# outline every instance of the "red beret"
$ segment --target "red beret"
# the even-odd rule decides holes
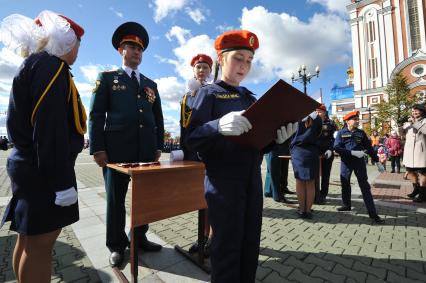
[[[207,55],[203,54],[198,54],[192,58],[190,65],[193,67],[198,63],[204,63],[208,64],[211,69],[212,67],[213,61],[211,57]]]
[[[322,104],[316,109],[319,110],[327,111],[326,106],[323,104]]]
[[[229,31],[225,32],[216,38],[214,46],[218,54],[227,51],[235,50],[244,49],[250,50],[254,52],[259,46],[259,42],[257,36],[253,33],[249,31],[245,30],[235,30],[233,31]]]
[[[72,20],[67,17],[63,15],[58,15],[67,21],[70,25],[70,26],[73,30],[77,38],[78,39],[80,40],[84,33],[84,29],[79,25]],[[39,26],[42,26],[42,24],[39,18],[37,18],[33,21]]]
[[[359,111],[352,111],[348,113],[344,116],[343,120],[345,121],[349,120],[354,117],[359,117]]]
[[[70,25],[70,26],[74,31],[79,41],[84,34],[84,29],[79,25],[75,22],[69,18],[63,15],[58,15],[60,16],[66,20]]]

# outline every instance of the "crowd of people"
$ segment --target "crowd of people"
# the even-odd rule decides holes
[[[107,163],[140,162],[158,161],[164,149],[164,122],[160,96],[156,83],[141,73],[139,67],[149,44],[149,34],[143,26],[135,22],[122,23],[112,34],[112,45],[121,61],[121,69],[100,72],[93,91],[88,119],[90,143],[83,140],[86,129],[86,114],[70,70],[77,57],[84,29],[68,17],[49,11],[42,11],[36,19],[14,14],[3,21],[2,32],[8,32],[5,45],[19,51],[26,59],[13,81],[7,120],[7,125],[10,142],[14,146],[8,158],[7,171],[11,181],[13,196],[6,209],[0,227],[7,221],[11,222],[10,229],[18,233],[12,264],[18,282],[49,282],[51,278],[53,246],[62,228],[79,220],[77,183],[74,167],[77,156],[86,145],[90,148],[90,153],[103,174],[106,194],[106,245],[110,251],[109,263],[113,267],[121,267],[131,237],[125,230],[125,203],[130,177],[108,167]],[[405,141],[404,147],[395,131],[384,141],[375,132],[370,139],[359,126],[359,111],[351,111],[344,116],[345,126],[338,130],[328,116],[324,105],[319,106],[309,115],[297,122],[285,123],[270,134],[275,137],[261,150],[236,144],[231,138],[252,131],[252,123],[243,114],[257,100],[250,90],[241,85],[251,70],[254,57],[260,43],[256,34],[246,30],[232,30],[220,34],[214,42],[217,58],[214,62],[210,56],[196,53],[190,63],[195,78],[189,80],[187,93],[183,97],[181,105],[181,145],[184,160],[203,162],[206,168],[204,184],[205,198],[208,205],[208,224],[204,232],[207,252],[211,259],[211,282],[254,282],[258,263],[262,223],[263,195],[272,197],[279,202],[290,202],[284,195],[293,193],[288,187],[288,165],[291,160],[296,184],[299,217],[309,219],[313,217],[312,204],[325,204],[327,196],[331,169],[335,153],[341,157],[340,179],[342,186],[342,205],[337,211],[351,211],[351,174],[356,175],[369,216],[377,224],[383,223],[376,210],[367,176],[365,158],[367,153],[380,170],[384,169],[387,159],[391,160],[392,172],[401,173],[401,156],[408,176],[413,183],[413,196],[417,202],[426,202],[426,118],[425,105],[417,104],[413,106],[411,116],[404,125]],[[140,249],[146,252],[159,252],[162,246],[147,240],[148,224],[136,228],[133,235],[139,239]],[[268,172],[264,189],[262,185],[261,165],[267,153]],[[191,252],[197,252],[199,242],[191,246]],[[213,72],[214,76],[212,83],[208,79]]]

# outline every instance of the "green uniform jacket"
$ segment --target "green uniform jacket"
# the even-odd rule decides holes
[[[139,87],[134,83],[122,68],[115,71],[101,72],[98,77],[92,97],[89,118],[89,126],[90,154],[100,151],[106,151],[110,162],[141,162],[154,161],[157,150],[162,150],[164,143],[164,124],[160,97],[155,82],[140,74],[140,85]]]

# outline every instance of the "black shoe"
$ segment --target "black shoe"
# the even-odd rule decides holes
[[[412,193],[408,194],[407,197],[412,198],[414,198],[419,194],[420,190],[418,185],[414,185],[413,188],[414,186]]]
[[[308,219],[312,219],[313,217],[311,212],[305,212],[305,218]]]
[[[419,196],[415,198],[414,197],[413,202],[419,203],[426,202],[426,200],[422,198]]]
[[[206,258],[210,257],[210,252],[211,242],[212,238],[210,237],[209,237],[206,242],[205,244],[204,251],[204,255]]]
[[[111,253],[109,259],[109,264],[113,267],[119,267],[123,264],[124,256],[124,252],[119,252],[115,251]]]
[[[157,252],[161,250],[162,248],[162,246],[158,244],[152,242],[148,240],[144,240],[146,241],[142,241],[139,245],[139,247],[142,251],[151,252]]]
[[[320,205],[324,205],[326,202],[326,197],[322,197],[322,195],[319,199],[317,204]]]
[[[295,192],[291,191],[287,188],[284,190],[283,189],[283,193],[286,194],[295,194]]]
[[[384,220],[380,217],[381,216],[376,215],[372,216],[369,217],[372,219],[375,224],[382,224],[386,221]]]
[[[271,198],[272,196],[272,194],[270,193],[264,193],[264,197]]]
[[[189,249],[188,252],[191,254],[197,253],[199,248],[198,243],[198,241],[197,241],[193,243]]]
[[[393,171],[392,169],[390,173],[395,173],[394,169]]]
[[[351,211],[351,207],[345,206],[340,206],[342,207],[338,207],[337,210],[338,211]]]

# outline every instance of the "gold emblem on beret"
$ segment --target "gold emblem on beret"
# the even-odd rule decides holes
[[[251,36],[249,39],[249,44],[251,47],[254,46],[255,40],[254,36]]]

